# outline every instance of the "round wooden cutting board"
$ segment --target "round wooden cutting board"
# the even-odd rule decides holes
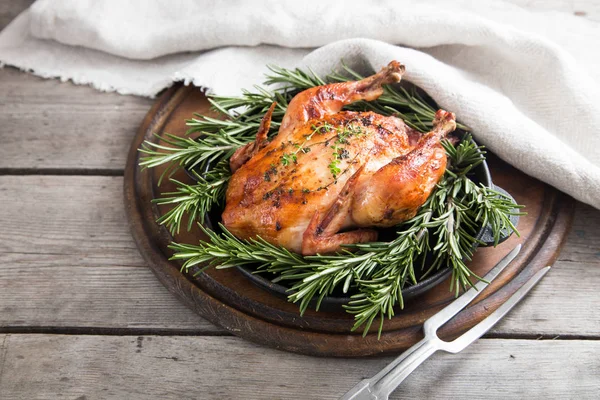
[[[138,165],[140,154],[137,150],[144,140],[158,141],[153,135],[165,132],[180,136],[184,135],[186,130],[184,120],[192,117],[192,113],[210,114],[208,101],[198,88],[175,85],[160,97],[146,116],[131,146],[125,171],[124,190],[126,208],[132,233],[140,252],[161,282],[197,313],[234,334],[255,342],[281,349],[305,354],[327,356],[363,356],[387,353],[397,353],[409,347],[422,337],[421,329],[422,323],[454,298],[446,281],[424,294],[408,301],[404,310],[399,310],[394,318],[385,321],[381,339],[377,339],[376,324],[364,339],[360,332],[350,332],[354,317],[342,311],[334,312],[317,312],[310,310],[301,318],[297,306],[254,285],[236,269],[217,270],[212,269],[196,277],[180,272],[180,264],[168,260],[172,253],[167,246],[173,239],[167,230],[154,221],[168,209],[150,203],[162,193],[174,190],[171,182],[163,182],[159,189],[157,182],[162,170],[158,168],[142,170]],[[488,162],[494,182],[511,193],[517,202],[526,206],[527,215],[521,217],[518,227],[522,237],[513,236],[496,248],[479,248],[469,266],[481,277],[520,242],[524,245],[522,251],[506,270],[466,309],[437,332],[441,338],[449,340],[470,328],[491,313],[538,270],[554,262],[569,230],[574,206],[574,200],[555,189],[520,172],[493,156],[488,156]],[[176,242],[195,243],[204,235],[195,227],[191,232],[183,232],[175,237]],[[184,181],[191,180],[181,171],[175,178]]]

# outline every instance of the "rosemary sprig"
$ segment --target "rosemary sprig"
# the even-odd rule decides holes
[[[249,264],[255,265],[260,269],[276,270],[281,267],[286,268],[290,265],[301,265],[306,264],[303,257],[286,249],[271,244],[260,238],[254,240],[244,241],[237,238],[229,232],[221,225],[219,225],[224,232],[222,236],[200,225],[201,230],[208,236],[209,241],[202,241],[200,246],[180,243],[172,243],[168,246],[174,251],[173,260],[183,260],[182,270],[188,270],[195,266],[202,266],[200,272],[208,268],[213,267],[220,269]]]
[[[196,264],[223,268],[239,265],[255,264],[257,270],[278,274],[273,282],[285,282],[290,288],[289,300],[299,304],[300,312],[304,313],[312,300],[316,298],[317,310],[325,297],[341,286],[342,292],[356,291],[346,309],[355,316],[354,330],[362,326],[366,335],[376,317],[380,318],[379,333],[381,333],[384,319],[393,317],[395,307],[403,308],[402,288],[417,282],[416,271],[420,270],[425,275],[447,265],[453,270],[453,289],[456,293],[472,284],[471,278],[480,279],[471,272],[466,264],[471,259],[477,242],[476,233],[487,222],[496,221],[494,231],[505,228],[517,230],[510,222],[509,215],[520,214],[517,206],[508,198],[489,188],[472,182],[469,172],[470,166],[484,161],[484,152],[467,137],[456,148],[448,142],[444,142],[450,161],[450,165],[435,191],[412,219],[397,226],[397,238],[390,242],[374,242],[349,246],[348,251],[337,254],[301,257],[282,248],[269,244],[260,238],[248,241],[237,239],[222,226],[223,236],[203,228],[211,241],[201,241],[198,245],[174,244],[170,247],[175,251],[173,259],[184,260],[183,271]],[[428,253],[432,254],[432,263],[425,266],[425,258]]]
[[[203,177],[193,170],[197,182],[194,184],[187,184],[173,179],[169,179],[178,186],[176,191],[163,193],[161,198],[151,200],[158,205],[174,204],[176,205],[160,217],[157,221],[158,224],[164,225],[173,233],[179,233],[181,224],[186,214],[188,219],[187,229],[190,230],[196,220],[203,224],[205,216],[205,210],[210,210],[214,204],[222,202],[225,195],[226,185],[231,175],[228,164],[223,160],[210,170]]]
[[[358,279],[356,282],[359,293],[353,296],[351,301],[346,308],[348,312],[355,315],[355,323],[353,330],[364,325],[363,337],[367,333],[375,318],[379,316],[380,320],[378,335],[382,333],[384,317],[393,318],[395,307],[404,308],[404,303],[402,295],[402,290],[408,283],[417,284],[415,273],[415,264],[420,264],[421,270],[425,260],[424,254],[429,250],[429,237],[426,225],[431,218],[432,212],[428,204],[422,208],[417,216],[405,224],[408,228],[397,232],[399,237],[393,242],[389,244],[389,251],[381,257],[377,257],[379,268],[367,279]],[[367,250],[364,246],[362,251]]]
[[[492,227],[496,244],[504,231],[516,231],[510,220],[510,215],[519,214],[519,208],[510,199],[493,189],[476,184],[471,178],[472,169],[485,160],[483,149],[474,145],[467,135],[459,145],[443,143],[450,161],[446,172],[436,189],[414,218],[397,226],[397,238],[390,242],[377,242],[353,245],[339,254],[303,257],[258,238],[247,241],[237,239],[222,226],[222,235],[202,227],[209,239],[196,245],[173,243],[170,247],[174,252],[173,259],[184,261],[182,270],[195,266],[224,268],[240,265],[254,264],[258,270],[276,274],[275,282],[285,282],[290,289],[289,300],[299,304],[300,312],[304,313],[312,299],[316,299],[317,310],[324,297],[340,289],[345,293],[354,293],[346,311],[355,315],[354,329],[363,328],[366,335],[376,318],[380,318],[379,334],[385,317],[392,318],[396,307],[403,308],[402,289],[416,282],[417,270],[423,276],[447,265],[453,269],[452,289],[457,293],[471,284],[473,278],[478,279],[465,264],[471,259],[478,240],[474,237],[481,226],[488,224]],[[270,135],[275,135],[292,97],[304,89],[325,83],[363,78],[356,72],[344,65],[342,74],[334,74],[322,79],[312,72],[273,67],[264,84],[270,89],[257,86],[254,91],[243,91],[240,97],[208,96],[213,108],[226,119],[196,114],[186,122],[189,134],[199,134],[196,138],[164,134],[160,139],[165,143],[146,141],[140,150],[144,155],[139,164],[146,168],[168,165],[161,178],[183,167],[191,171],[208,171],[203,174],[196,173],[196,183],[188,184],[173,180],[178,189],[154,201],[158,204],[175,204],[173,208],[157,221],[177,233],[186,216],[188,230],[196,220],[202,222],[206,213],[217,203],[222,202],[230,175],[228,160],[236,149],[252,141],[263,116],[275,100],[278,104],[273,114]],[[385,87],[383,95],[377,101],[353,103],[348,109],[398,116],[415,129],[425,133],[431,129],[436,107],[415,88]],[[330,168],[334,177],[342,172],[337,165],[344,156],[343,149],[334,146]],[[294,163],[300,151],[307,152],[311,149],[300,145],[294,152],[283,154],[281,163]],[[341,144],[344,138],[338,135]]]
[[[236,149],[248,142],[234,137],[229,136],[226,132],[220,130],[216,132],[206,132],[202,137],[195,139],[188,137],[180,137],[166,133],[161,137],[157,135],[160,140],[172,146],[166,146],[162,144],[149,141],[145,141],[139,151],[146,155],[140,158],[140,166],[147,168],[151,168],[166,164],[167,167],[161,176],[158,183],[160,185],[167,172],[170,177],[178,168],[184,167],[190,170],[206,170],[208,166],[220,160],[227,159],[234,153]]]
[[[305,72],[297,68],[293,70],[290,70],[276,66],[270,65],[268,67],[272,74],[268,74],[264,84],[267,85],[281,85],[280,89],[287,91],[301,91],[316,86],[323,85],[330,82],[331,78],[326,81],[322,79],[309,68],[309,72]]]

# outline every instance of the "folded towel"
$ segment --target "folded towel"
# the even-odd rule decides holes
[[[322,76],[340,67],[340,59],[366,73],[375,72],[394,58],[407,65],[405,79],[422,88],[443,108],[455,112],[459,120],[472,128],[476,139],[515,167],[562,190],[580,200],[600,209],[600,53],[597,49],[600,38],[600,24],[561,13],[531,13],[503,2],[429,1],[412,4],[408,1],[326,1],[304,0],[299,2],[271,1],[193,1],[39,0],[10,24],[0,35],[0,62],[27,70],[44,77],[55,77],[125,94],[152,96],[175,81],[182,80],[220,94],[236,94],[242,88],[261,82],[266,63],[288,67],[309,67]]]

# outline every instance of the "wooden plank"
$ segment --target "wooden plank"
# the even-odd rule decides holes
[[[81,173],[121,174],[130,143],[142,119],[152,104],[152,99],[100,92],[90,87],[63,83],[58,80],[47,80],[23,73],[13,68],[0,69],[0,133],[3,142],[0,148],[0,170],[42,172],[46,170],[55,171],[59,169]]]
[[[2,219],[2,229],[0,233],[0,248],[4,254],[29,254],[66,256],[61,262],[67,262],[70,255],[71,265],[88,266],[143,266],[143,262],[128,231],[122,200],[122,177],[54,176],[0,176],[0,201],[3,206]]]
[[[162,333],[227,334],[224,330],[213,325],[183,305],[159,283],[151,271],[146,268],[122,267],[92,267],[47,265],[55,262],[62,263],[59,257],[38,255],[22,257],[18,262],[8,261],[0,254],[0,331],[11,332],[73,332],[120,333],[127,331]]]
[[[361,379],[372,376],[388,363],[392,358],[345,359],[315,358],[287,353],[254,345],[235,337],[117,336],[9,335],[4,337],[4,364],[0,384],[3,399],[41,399],[61,397],[75,399],[151,399],[336,399]],[[568,398],[587,399],[596,398],[600,387],[600,359],[596,356],[600,351],[600,341],[547,341],[490,339],[479,341],[458,355],[437,354],[416,370],[391,398],[464,399],[498,398],[507,399],[540,398]]]
[[[582,203],[577,203],[572,230],[554,267],[549,273],[537,286],[532,294],[519,305],[498,325],[491,332],[492,334],[511,335],[517,334],[528,335],[536,334],[543,335],[567,335],[600,337],[600,315],[596,312],[600,307],[600,268],[600,211]]]
[[[0,204],[4,205],[0,219],[0,323],[0,327],[64,327],[129,328],[188,330],[199,332],[223,332],[182,305],[158,282],[141,258],[131,237],[124,213],[122,199],[122,177],[50,176],[0,176]]]
[[[156,329],[200,333],[221,331],[190,311],[165,290],[146,267],[131,238],[124,214],[122,202],[122,178],[89,176],[0,176],[0,203],[4,207],[0,219],[0,303],[0,327],[59,327]],[[573,230],[555,268],[523,303],[492,331],[492,335],[542,335],[552,337],[559,335],[597,337],[600,330],[600,318],[595,311],[600,307],[600,272],[597,267],[600,262],[600,211],[578,203]]]

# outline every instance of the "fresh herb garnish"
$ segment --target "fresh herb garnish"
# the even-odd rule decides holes
[[[489,223],[497,242],[504,230],[516,230],[510,221],[510,215],[519,214],[519,208],[508,198],[490,188],[475,184],[470,178],[469,171],[484,160],[484,152],[473,144],[467,135],[458,146],[443,142],[450,161],[446,173],[430,197],[413,218],[397,226],[397,238],[390,242],[376,242],[353,245],[340,254],[304,257],[268,243],[260,238],[248,241],[238,240],[224,228],[222,236],[201,226],[210,239],[196,245],[173,243],[174,259],[183,261],[183,271],[195,266],[224,268],[252,264],[259,270],[277,274],[275,281],[288,283],[292,290],[289,301],[298,302],[301,314],[306,310],[311,299],[316,298],[318,304],[336,288],[341,287],[343,292],[355,292],[346,310],[355,315],[354,330],[363,327],[365,335],[376,318],[380,317],[379,330],[381,334],[384,317],[392,318],[395,306],[404,307],[401,290],[407,285],[416,283],[416,270],[427,268],[426,275],[448,264],[453,270],[452,289],[456,292],[471,285],[471,277],[477,278],[466,265],[473,253],[478,228]],[[154,201],[160,204],[176,204],[174,208],[157,220],[174,233],[179,231],[186,214],[188,230],[195,221],[202,222],[205,214],[216,204],[222,202],[230,175],[227,161],[236,149],[252,141],[264,114],[275,100],[278,104],[273,114],[270,136],[276,133],[290,100],[302,90],[327,83],[313,73],[271,67],[272,74],[267,77],[266,85],[279,84],[279,88],[272,91],[259,87],[255,92],[244,91],[241,97],[208,96],[212,106],[228,118],[223,120],[201,115],[187,121],[189,133],[201,133],[199,138],[181,138],[166,134],[160,139],[171,146],[146,141],[140,151],[145,154],[140,164],[146,168],[167,164],[166,174],[171,174],[181,166],[191,170],[210,170],[203,176],[197,176],[197,183],[190,185],[176,181],[177,192],[167,193]],[[410,126],[422,132],[431,130],[435,110],[418,91],[386,86],[383,95],[375,101],[353,103],[348,109],[400,116]],[[284,153],[279,162],[285,167],[298,161],[298,156],[310,152],[308,142],[314,134],[324,134],[336,131],[329,168],[334,178],[345,172],[339,164],[352,156],[344,146],[352,136],[362,133],[353,126],[335,127],[325,122],[314,127],[303,143],[293,143],[294,151]],[[329,82],[363,78],[345,66],[346,75],[335,74],[329,77]],[[273,164],[263,177],[267,182],[278,171]],[[301,188],[303,194],[311,193],[309,189]],[[428,253],[431,261],[424,263]],[[315,190],[327,190],[328,185]]]

